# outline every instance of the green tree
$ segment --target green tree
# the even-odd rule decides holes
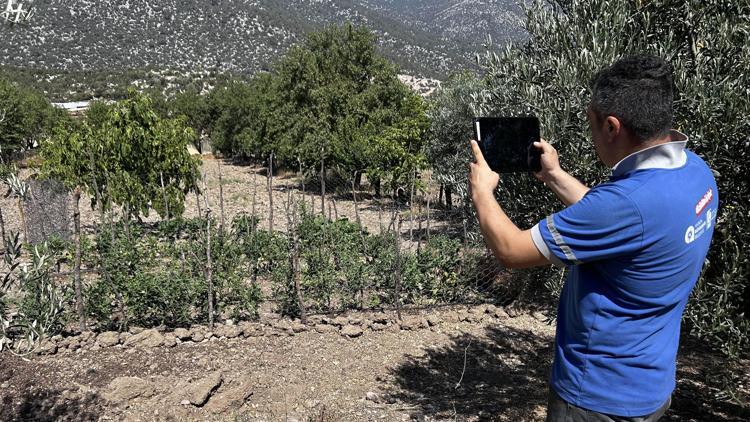
[[[215,88],[208,96],[205,110],[201,111],[196,120],[202,119],[203,128],[209,130],[213,149],[227,155],[232,155],[244,158],[252,158],[261,159],[267,157],[271,150],[270,145],[274,142],[266,138],[270,108],[272,104],[272,100],[269,95],[273,88],[274,81],[270,74],[259,74],[248,83],[238,80],[232,80]]]
[[[318,168],[322,159],[328,167],[348,177],[355,172],[378,172],[392,175],[397,179],[411,172],[421,156],[423,135],[427,124],[421,99],[398,80],[396,68],[376,51],[374,35],[366,29],[347,24],[342,26],[331,26],[320,32],[311,34],[303,44],[291,49],[275,68],[272,99],[273,103],[266,133],[281,163],[296,167],[298,159],[305,168]],[[385,156],[375,155],[381,151]]]
[[[36,147],[41,140],[50,135],[55,125],[62,119],[68,118],[65,112],[52,106],[47,99],[37,92],[18,86],[4,78],[0,77],[0,155],[5,160],[17,153]]]
[[[168,208],[170,215],[176,216],[183,212],[185,195],[197,188],[198,160],[190,156],[186,146],[194,140],[194,133],[185,123],[183,119],[161,119],[153,110],[148,96],[131,91],[127,99],[101,109],[97,117],[81,124],[59,126],[50,140],[42,145],[43,173],[48,177],[59,179],[72,189],[78,187],[87,190],[93,200],[103,200],[101,206],[107,207],[110,202],[125,207],[126,218],[148,215],[150,209],[155,209],[160,216],[165,216]]]
[[[433,170],[434,179],[444,188],[446,199],[446,204],[451,205],[452,192],[457,191],[465,194],[467,190],[467,173],[465,164],[471,159],[467,141],[473,137],[472,121],[477,115],[474,109],[475,105],[474,97],[482,90],[482,81],[471,73],[460,73],[452,76],[430,96],[428,113],[430,124],[426,146],[426,154]]]

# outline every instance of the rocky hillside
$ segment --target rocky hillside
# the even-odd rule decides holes
[[[195,70],[210,69],[248,74],[264,69],[291,45],[300,41],[306,32],[346,21],[367,25],[377,33],[382,51],[404,69],[404,73],[441,78],[455,70],[471,66],[473,56],[488,32],[498,42],[524,37],[519,25],[520,9],[513,0],[86,0],[74,2],[65,0],[26,0],[37,8],[36,14],[28,25],[0,25],[0,65],[60,71],[95,71],[143,68]]]

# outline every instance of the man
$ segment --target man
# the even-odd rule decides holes
[[[713,232],[718,206],[718,192],[712,173],[704,161],[684,147],[688,137],[671,129],[673,115],[672,66],[654,56],[625,57],[597,74],[592,80],[592,99],[587,111],[595,150],[600,160],[613,170],[609,181],[590,189],[560,168],[556,150],[544,140],[535,145],[542,150],[542,170],[535,175],[554,191],[567,208],[544,219],[531,229],[522,231],[513,224],[496,201],[493,192],[500,177],[489,169],[475,141],[471,141],[476,161],[470,164],[470,188],[485,241],[505,267],[516,268],[552,264],[568,266],[569,274],[560,297],[547,421],[622,420],[657,421],[668,409],[675,384],[675,365],[682,312],[701,270]]]

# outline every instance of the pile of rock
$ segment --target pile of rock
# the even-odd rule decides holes
[[[96,351],[106,347],[138,347],[142,348],[165,347],[174,347],[181,344],[199,343],[215,339],[227,339],[269,336],[292,336],[309,331],[314,331],[321,334],[336,333],[348,338],[357,338],[369,332],[394,331],[412,331],[437,327],[447,323],[472,323],[518,316],[518,311],[492,305],[483,304],[459,310],[432,311],[429,315],[411,314],[403,314],[400,320],[395,313],[373,312],[360,312],[332,317],[317,315],[309,316],[304,324],[299,319],[291,320],[272,315],[264,318],[259,322],[244,321],[237,324],[231,321],[215,325],[213,330],[209,330],[207,326],[198,325],[187,328],[178,328],[168,333],[163,327],[148,329],[133,327],[127,332],[108,331],[99,333],[87,332],[68,337],[56,336],[44,341],[37,350],[37,354],[54,354],[59,351],[74,352],[85,350]],[[533,316],[539,320],[546,317],[537,311]]]

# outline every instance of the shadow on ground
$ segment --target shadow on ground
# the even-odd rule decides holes
[[[0,415],[0,420],[5,421],[98,421],[103,404],[103,399],[94,393],[78,394],[56,389],[34,389],[25,391],[17,395],[3,395],[1,400]]]
[[[382,387],[389,398],[418,414],[439,419],[466,420],[511,420],[518,421],[545,420],[549,374],[553,353],[553,340],[522,329],[495,326],[487,329],[486,336],[461,335],[453,337],[448,346],[429,349],[424,356],[408,357],[406,361],[393,370],[394,383]],[[750,421],[750,411],[748,407],[716,398],[717,389],[712,387],[723,369],[722,357],[704,349],[694,341],[686,340],[679,353],[677,384],[670,409],[662,420],[667,421]]]
[[[448,417],[461,420],[471,416],[487,421],[498,415],[505,415],[514,420],[538,420],[540,407],[546,407],[548,378],[552,356],[552,339],[538,336],[529,331],[505,327],[489,327],[485,338],[465,334],[454,337],[449,346],[429,349],[424,356],[410,358],[394,370],[395,386],[385,387],[390,398],[402,403],[417,407],[424,415],[442,418]]]

